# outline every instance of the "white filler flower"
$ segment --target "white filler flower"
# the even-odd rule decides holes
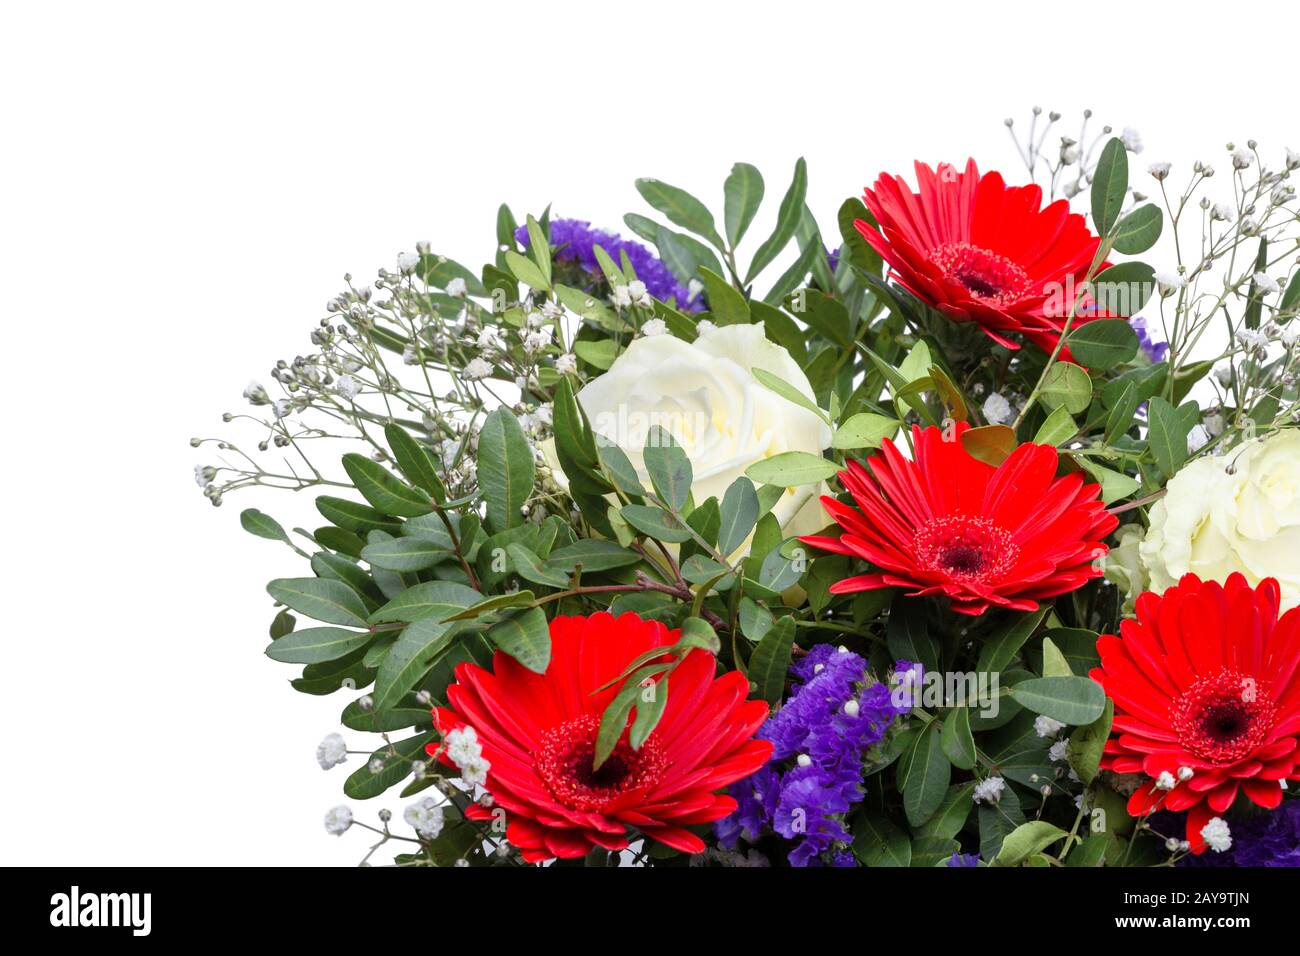
[[[323,770],[327,770],[346,761],[347,750],[344,738],[339,733],[331,733],[324,738],[318,746],[316,752],[316,759]]]
[[[341,835],[352,825],[353,816],[349,807],[345,805],[339,805],[328,811],[325,817],[324,822],[327,832],[333,835]]]
[[[442,831],[444,823],[444,813],[442,808],[434,798],[428,797],[406,807],[403,816],[406,823],[412,827],[420,837],[429,840],[436,839]]]
[[[1220,817],[1214,817],[1207,822],[1201,830],[1201,836],[1210,849],[1219,853],[1224,852],[1231,848],[1233,841],[1228,823]]]

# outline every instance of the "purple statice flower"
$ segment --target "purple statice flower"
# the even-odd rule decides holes
[[[1168,343],[1155,340],[1152,336],[1147,324],[1146,319],[1140,316],[1135,316],[1128,321],[1137,335],[1141,352],[1145,355],[1151,364],[1158,364],[1164,360],[1169,348]]]
[[[1198,856],[1188,856],[1179,862],[1179,866],[1202,867],[1300,867],[1300,799],[1285,800],[1276,810],[1243,819],[1229,819],[1233,845],[1223,853],[1209,851]],[[1176,828],[1181,828],[1183,822],[1179,817]]]
[[[650,295],[664,302],[675,300],[677,309],[689,312],[703,312],[704,305],[700,298],[681,285],[665,264],[642,243],[624,239],[616,233],[593,228],[589,222],[576,219],[553,219],[549,224],[551,246],[559,248],[554,257],[558,262],[575,262],[598,277],[603,274],[592,247],[600,245],[615,263],[621,262],[622,253],[626,252],[638,279],[644,283]],[[527,248],[530,240],[526,225],[516,229],[515,239]]]
[[[946,861],[945,866],[950,868],[957,867],[978,867],[979,861],[979,854],[969,854],[958,852],[953,853],[951,857]]]
[[[829,271],[833,274],[838,266],[841,253],[841,247],[836,247],[834,250],[826,251],[826,260]]]
[[[795,688],[781,709],[764,723],[756,737],[773,742],[774,750],[769,764],[750,777],[731,786],[729,793],[738,801],[737,811],[714,826],[722,845],[732,847],[740,836],[752,842],[768,829],[795,843],[788,857],[794,866],[853,865],[853,856],[844,846],[852,840],[844,818],[862,798],[863,761],[867,751],[883,738],[893,720],[910,709],[891,699],[891,686],[868,679],[865,659],[845,649],[822,643],[791,667]],[[903,662],[907,675],[914,673],[912,664]]]

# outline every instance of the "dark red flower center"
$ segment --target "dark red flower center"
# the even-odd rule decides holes
[[[1200,679],[1174,702],[1171,709],[1171,721],[1182,745],[1191,753],[1209,762],[1219,764],[1233,763],[1249,755],[1264,742],[1276,719],[1276,709],[1271,699],[1255,679],[1234,670],[1225,669],[1216,675]]]
[[[986,585],[997,582],[1014,563],[1020,551],[1009,532],[987,518],[962,515],[950,515],[930,520],[916,532],[913,544],[920,565],[927,570],[940,572],[959,582]]]
[[[535,768],[556,801],[571,809],[598,812],[614,797],[627,791],[652,786],[661,776],[666,763],[653,735],[635,752],[625,740],[620,741],[611,754],[598,769],[593,768],[596,737],[599,729],[599,716],[584,715],[546,731],[539,746],[533,755]]]
[[[993,305],[1005,305],[1023,298],[1030,291],[1031,282],[1024,269],[1008,257],[965,242],[954,242],[935,247],[930,254],[931,262],[943,271],[947,277],[959,283],[974,297]]]

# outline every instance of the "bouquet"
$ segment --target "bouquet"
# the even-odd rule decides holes
[[[402,866],[997,866],[1300,865],[1300,672],[1300,438],[1296,380],[1300,234],[1292,180],[1300,155],[1232,145],[1220,166],[1133,162],[1143,145],[1134,130],[1061,133],[1061,117],[1036,110],[1025,134],[1006,121],[1025,170],[1016,178],[966,162],[885,174],[834,211],[810,209],[804,160],[776,198],[755,166],[737,162],[723,182],[720,214],[688,191],[651,178],[635,182],[644,207],[625,216],[622,235],[576,219],[498,211],[493,259],[474,269],[418,243],[367,286],[348,279],[310,332],[310,349],[244,390],[249,411],[224,416],[251,438],[192,439],[205,453],[195,478],[212,505],[250,485],[312,492],[317,520],[291,530],[260,509],[241,512],[244,530],[287,548],[284,576],[271,581],[270,659],[299,669],[295,691],[342,696],[341,728],[318,745],[322,768],[346,764],[345,803],[324,817],[330,834],[367,828]],[[401,824],[385,809],[363,821],[356,806],[382,797],[403,803]],[[751,230],[766,202],[774,228]]]

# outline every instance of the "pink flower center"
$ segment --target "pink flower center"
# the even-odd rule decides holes
[[[1171,722],[1180,742],[1189,752],[1211,763],[1226,764],[1235,762],[1247,756],[1263,744],[1276,719],[1276,709],[1271,699],[1254,678],[1226,668],[1216,675],[1201,678],[1177,699],[1171,707]]]
[[[913,541],[914,550],[920,564],[928,570],[943,573],[956,582],[988,585],[1000,580],[1018,557],[1019,550],[1010,533],[989,519],[958,514],[932,519],[916,532]]]
[[[593,769],[595,746],[599,725],[599,715],[584,715],[546,731],[533,757],[535,768],[556,801],[571,809],[589,812],[600,812],[612,798],[627,791],[654,786],[667,765],[653,734],[636,752],[622,739],[599,769]]]
[[[1007,257],[965,242],[956,242],[938,246],[930,252],[930,261],[943,271],[948,278],[959,283],[975,298],[995,306],[1007,305],[1022,298],[1030,291],[1031,283],[1027,274],[1021,266]]]

